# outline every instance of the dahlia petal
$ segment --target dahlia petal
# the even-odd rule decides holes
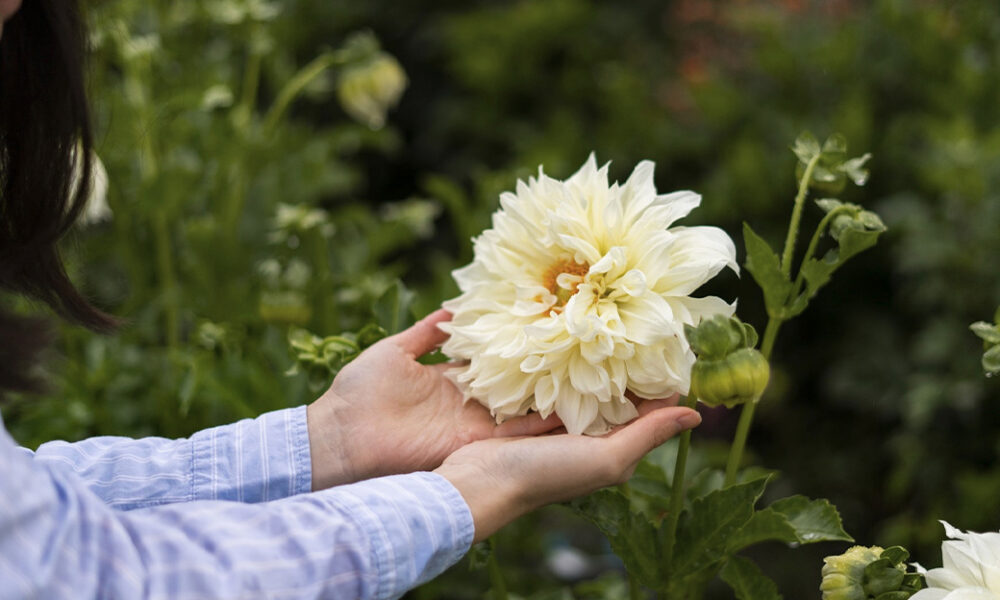
[[[576,262],[581,263],[593,264],[601,259],[601,254],[594,245],[582,238],[565,234],[558,234],[557,238],[561,245],[574,253],[573,257]]]
[[[661,294],[679,296],[689,295],[714,276],[725,267],[731,268],[738,274],[739,268],[736,262],[735,246],[726,233],[720,229],[713,227],[692,227],[690,228],[677,228],[674,241],[670,246],[670,262],[662,275],[651,284],[650,288]]]
[[[628,339],[640,345],[654,345],[667,336],[674,334],[678,328],[673,321],[674,315],[670,304],[661,296],[654,294],[646,294],[636,297],[630,297],[627,302],[622,302],[618,308],[618,313],[626,329]]]
[[[635,406],[628,400],[623,401],[614,400],[602,403],[598,407],[600,416],[610,425],[620,425],[628,422],[638,417],[638,412]]]
[[[609,378],[607,373],[603,368],[591,364],[581,357],[574,356],[569,361],[569,379],[573,388],[581,394],[589,394],[599,398],[609,397]]]
[[[574,394],[561,397],[557,400],[556,411],[567,430],[571,434],[583,434],[598,416],[598,402],[594,399],[589,399],[578,394]]]

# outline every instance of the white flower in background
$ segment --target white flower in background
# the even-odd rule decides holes
[[[92,225],[112,219],[113,214],[107,202],[107,197],[109,186],[109,179],[104,164],[95,153],[91,154],[91,185],[86,204],[76,223],[83,227]],[[70,188],[75,191],[81,179],[80,171],[82,167],[80,162],[76,160],[78,152],[74,152],[74,172]]]
[[[683,326],[714,314],[732,315],[734,308],[718,297],[693,298],[689,295],[726,266],[738,272],[733,241],[716,227],[669,227],[700,204],[700,196],[687,190],[658,196],[653,181],[654,163],[640,162],[624,185],[607,183],[607,165],[598,169],[592,154],[582,168],[564,183],[543,175],[517,184],[516,193],[503,193],[491,228],[474,240],[474,262],[453,272],[462,294],[444,304],[454,318],[440,327],[451,335],[441,350],[452,358],[469,362],[449,372],[467,399],[475,398],[491,410],[498,422],[534,410],[545,416],[556,412],[569,432],[598,435],[637,416],[636,408],[625,396],[627,390],[642,398],[658,398],[688,391],[694,355],[683,336]]]
[[[928,588],[918,591],[910,600],[1000,600],[1000,533],[983,533],[963,532],[942,521],[947,536],[952,539],[942,543],[942,555],[943,567],[929,570],[924,574]]]

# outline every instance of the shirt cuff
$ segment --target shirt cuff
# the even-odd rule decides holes
[[[192,448],[191,475],[193,498],[197,500],[228,500],[252,503],[279,499],[311,491],[312,485],[311,463],[305,405],[263,414],[255,419],[247,419],[228,425],[208,429],[191,436]]]
[[[397,598],[410,589],[435,577],[460,560],[470,548],[474,535],[474,524],[469,507],[459,492],[448,480],[434,473],[421,472],[374,479],[329,489],[329,500],[353,519],[371,542],[370,559],[375,578],[372,582],[372,597],[379,600]]]

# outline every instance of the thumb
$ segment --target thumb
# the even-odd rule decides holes
[[[440,330],[438,324],[451,320],[451,315],[446,309],[439,309],[425,317],[407,329],[389,338],[394,343],[407,353],[417,357],[424,355],[433,350],[441,344],[448,338],[448,334]]]
[[[632,464],[638,461],[649,452],[680,432],[697,426],[702,421],[699,413],[693,409],[682,407],[666,407],[652,410],[612,434],[609,439],[613,451],[624,464]]]

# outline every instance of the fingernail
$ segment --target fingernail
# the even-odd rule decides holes
[[[678,422],[683,430],[691,429],[697,426],[701,423],[702,419],[699,413],[695,412],[690,412],[678,418]]]

